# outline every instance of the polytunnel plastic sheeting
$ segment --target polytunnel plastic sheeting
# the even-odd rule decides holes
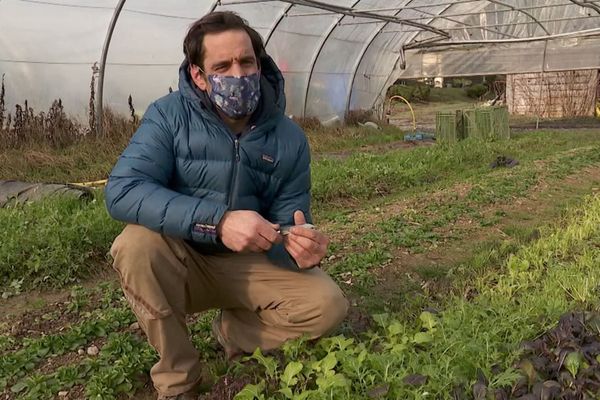
[[[269,34],[273,28],[278,18],[289,6],[287,3],[279,2],[255,2],[248,4],[220,5],[215,9],[218,11],[222,11],[226,10],[233,11],[237,13],[248,21],[250,25],[262,35],[263,39],[267,39]]]
[[[512,10],[502,5],[494,3],[479,2],[479,7],[467,7],[469,3],[463,4],[461,10],[457,10],[458,5],[448,10],[445,14],[470,14],[465,16],[446,19],[442,18],[432,21],[431,25],[443,29],[450,28],[454,40],[487,40],[513,38],[543,36],[547,33],[552,34],[594,28],[600,26],[600,18],[593,18],[594,15],[600,17],[598,13],[588,8],[575,6],[570,0],[548,0],[540,7],[541,2],[536,0],[502,0],[501,3],[514,7],[521,7],[522,11]],[[457,26],[478,26],[483,27],[478,29],[456,30]],[[419,34],[419,39],[432,36],[428,33],[423,32]]]
[[[306,110],[309,115],[316,116],[322,120],[343,119],[348,109],[348,103],[356,70],[368,45],[386,23],[382,21],[373,22],[372,20],[361,18],[344,17],[336,27],[323,47],[320,55],[315,64],[307,96]],[[356,7],[368,9],[379,8],[388,8],[393,10],[379,12],[383,15],[395,16],[399,13],[392,8],[401,7],[411,0],[383,1],[371,0],[358,3]]]
[[[167,94],[170,88],[177,91],[178,77],[178,68],[184,57],[182,47],[183,39],[189,26],[200,16],[210,11],[210,2],[200,2],[193,0],[182,0],[175,2],[151,2],[144,0],[128,0],[120,15],[114,31],[107,59],[104,102],[105,106],[122,112],[128,108],[128,95],[132,95],[133,104],[137,111],[143,111],[150,102]]]
[[[434,49],[411,51],[406,55],[414,61],[398,76],[404,78],[447,76],[473,76],[474,72],[491,75],[500,74],[571,70],[596,69],[600,67],[600,38],[577,38],[571,39],[549,40],[548,44],[544,66],[542,70],[542,61],[544,57],[545,41],[514,44],[500,44],[484,46],[474,46],[467,48],[446,49],[438,52]]]
[[[167,94],[169,89],[178,90],[178,69],[184,58],[182,43],[189,26],[195,21],[213,9],[235,11],[244,18],[266,39],[271,29],[276,16],[284,7],[284,3],[258,3],[233,6],[218,6],[214,1],[181,0],[166,2],[162,1],[128,0],[118,20],[111,43],[106,71],[105,96],[105,104],[117,110],[126,110],[128,106],[128,96],[132,95],[134,107],[138,112],[144,110],[151,101]]]
[[[523,10],[512,10],[505,6],[484,1],[454,4],[439,17],[432,20],[429,25],[447,30],[452,36],[451,41],[504,40],[508,43],[425,48],[418,50],[406,50],[407,67],[404,71],[396,67],[383,87],[391,85],[397,78],[413,78],[443,76],[462,76],[567,70],[574,69],[593,69],[600,68],[600,58],[599,37],[588,37],[548,40],[548,46],[546,50],[546,62],[544,66],[544,41],[509,43],[509,41],[527,37],[542,37],[548,33],[552,35],[600,28],[600,13],[588,7],[580,7],[568,0],[499,0],[510,7],[519,7]],[[414,36],[415,41],[427,40],[435,36],[429,32],[421,31]]]
[[[296,42],[299,53],[294,55],[288,51],[279,51],[279,49],[289,49],[290,43],[279,41],[272,45],[273,40],[277,40],[274,34],[283,34],[279,23],[289,20],[283,14],[290,8],[287,3],[273,2],[227,5],[219,5],[209,1],[198,2],[191,0],[179,1],[175,11],[171,2],[158,2],[149,10],[146,0],[128,0],[118,22],[112,42],[108,59],[106,87],[107,99],[104,103],[118,110],[126,109],[128,96],[132,94],[134,106],[137,110],[143,110],[149,102],[168,93],[169,87],[177,91],[178,81],[178,67],[183,60],[182,43],[188,28],[193,22],[213,9],[220,11],[228,10],[234,11],[247,20],[252,27],[263,37],[267,46],[267,50],[283,70],[286,81],[286,97],[293,102],[293,82],[287,82],[291,74],[285,73],[287,62],[305,59],[308,53],[301,51],[306,43],[302,38]],[[321,29],[321,24],[318,20],[303,26],[310,26],[312,35]],[[146,13],[131,13],[131,9],[148,11]],[[148,32],[148,26],[153,29]],[[132,93],[132,87],[137,89]]]
[[[410,42],[416,35],[418,31],[415,29],[399,28],[394,24],[386,23],[368,45],[360,64],[357,69],[354,78],[354,83],[352,88],[349,109],[356,109],[365,108],[365,104],[372,105],[382,100],[390,76],[394,70],[399,69],[398,63],[401,59],[400,49],[404,43]],[[422,8],[427,7],[427,20],[420,21],[430,23],[436,19],[440,13],[453,9],[460,10],[473,8],[473,4],[458,4],[454,5],[448,4],[432,6],[430,0],[413,0],[405,4],[415,8],[403,9],[396,16],[403,19],[412,19],[423,16]]]
[[[66,109],[73,113],[85,115],[90,94],[90,85],[93,63],[99,59],[106,30],[116,4],[116,0],[78,1],[78,8],[23,1],[5,0],[0,2],[0,75],[4,75],[8,111],[12,111],[15,103],[23,103],[26,99],[29,105],[39,111],[47,109],[54,99],[61,98]],[[68,1],[56,1],[63,4],[73,3]]]
[[[349,108],[353,110],[359,109],[366,104],[372,104],[377,96],[383,91],[383,87],[393,68],[400,56],[400,52],[394,42],[393,38],[399,35],[398,33],[384,33],[378,34],[378,37],[368,49],[356,73],[354,84],[352,88]]]
[[[343,118],[349,109],[367,109],[383,99],[387,87],[399,77],[447,76],[591,68],[600,68],[598,37],[552,39],[544,42],[467,45],[406,50],[405,57],[400,56],[403,45],[443,38],[412,23],[425,24],[446,31],[451,36],[443,42],[483,40],[506,40],[600,28],[600,0],[583,8],[570,0],[323,0],[324,4],[371,11],[381,16],[393,16],[409,21],[401,24],[365,16],[350,16],[303,5],[295,5],[296,1],[249,1],[244,5],[240,0],[180,0],[167,2],[156,0],[127,0],[118,20],[108,55],[105,77],[104,104],[123,113],[127,113],[127,98],[131,93],[137,113],[142,113],[150,102],[177,87],[178,67],[183,59],[182,40],[190,24],[210,10],[233,10],[245,18],[265,39],[268,51],[280,67],[286,79],[287,114],[317,116],[321,119]],[[99,60],[103,43],[117,0],[0,0],[0,74],[6,74],[7,108],[26,99],[37,110],[46,110],[54,98],[61,97],[68,112],[86,120],[90,89],[91,66]],[[400,69],[405,59],[406,70]]]
[[[280,68],[284,76],[286,84],[287,113],[291,115],[300,116],[304,115],[304,111],[307,92],[311,79],[312,68],[329,33],[339,21],[340,17],[334,14],[324,15],[306,15],[314,12],[313,8],[298,6],[288,10],[287,16],[280,16],[278,24],[267,45],[267,51],[273,58]],[[332,3],[341,6],[350,6],[357,1],[340,0]]]

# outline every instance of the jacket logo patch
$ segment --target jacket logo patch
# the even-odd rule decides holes
[[[216,226],[207,224],[196,223],[193,228],[193,231],[200,234],[216,235]]]
[[[262,160],[263,160],[270,163],[274,163],[274,161],[273,157],[270,156],[266,154],[263,154],[262,156]]]

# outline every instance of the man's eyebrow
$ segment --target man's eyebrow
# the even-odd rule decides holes
[[[222,61],[217,61],[213,63],[212,62],[212,67],[214,68],[222,66],[226,66],[230,64],[231,64],[231,60],[220,60]]]

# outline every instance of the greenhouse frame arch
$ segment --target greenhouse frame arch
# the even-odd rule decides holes
[[[125,112],[130,93],[139,111],[177,85],[177,67],[182,61],[181,43],[188,26],[195,20],[212,10],[232,10],[244,17],[264,38],[267,50],[279,66],[286,79],[287,114],[299,117],[316,117],[321,120],[344,119],[351,110],[381,108],[387,88],[398,79],[469,76],[592,69],[600,69],[600,1],[582,0],[327,0],[227,0],[216,1],[180,0],[168,2],[131,0],[0,0],[0,72],[6,79],[8,105],[27,99],[34,107],[45,108],[56,98],[61,97],[67,108],[76,115],[85,115],[89,103],[90,69],[99,64],[92,74],[98,73],[96,116],[102,116],[102,106]]]

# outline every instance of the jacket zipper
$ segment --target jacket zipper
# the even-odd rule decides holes
[[[232,170],[232,175],[230,184],[228,204],[228,208],[231,209],[233,205],[234,195],[234,191],[237,186],[237,173],[238,165],[240,160],[239,145],[239,138],[234,138],[234,154],[235,158]]]

